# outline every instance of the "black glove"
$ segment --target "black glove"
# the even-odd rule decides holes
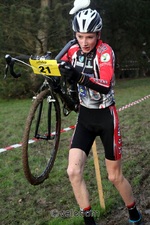
[[[69,62],[62,62],[59,67],[61,75],[66,77],[67,81],[71,84],[76,83],[80,83],[81,85],[82,81],[83,79],[84,81],[84,75],[83,75],[76,70]]]
[[[59,93],[61,89],[60,80],[60,78],[58,77],[51,77],[51,79],[54,91],[57,93]]]
[[[111,86],[109,87],[105,87],[102,85],[101,85],[97,82],[91,81],[89,76],[85,74],[79,73],[70,63],[66,62],[62,62],[59,67],[61,75],[66,77],[67,81],[71,84],[78,83],[91,89],[94,90],[103,94],[108,94],[108,93],[110,90]]]

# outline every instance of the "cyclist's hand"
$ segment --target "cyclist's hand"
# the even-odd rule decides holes
[[[71,84],[76,83],[81,83],[82,77],[83,75],[76,70],[69,62],[62,62],[59,67],[61,75],[66,77],[67,81]]]
[[[51,78],[52,82],[54,91],[57,93],[59,92],[61,88],[60,83],[60,78],[58,77],[53,77]]]

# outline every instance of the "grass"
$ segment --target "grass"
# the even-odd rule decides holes
[[[73,195],[71,187],[66,174],[68,151],[70,138],[73,131],[62,133],[61,138],[60,147],[54,167],[49,177],[43,184],[36,186],[30,185],[26,180],[22,169],[21,154],[21,148],[17,148],[6,152],[0,153],[0,216],[1,214],[0,224],[5,225],[11,224],[14,225],[29,225],[33,224],[40,225],[83,225],[81,216],[79,214],[79,210]],[[120,122],[123,139],[124,150],[123,157],[124,164],[123,169],[125,174],[130,180],[135,189],[135,193],[140,192],[140,187],[145,179],[148,185],[147,177],[149,160],[148,150],[150,147],[149,135],[150,121],[149,112],[150,104],[150,100],[148,99],[136,105],[119,113]],[[21,142],[26,117],[31,103],[29,99],[19,100],[5,100],[1,99],[0,102],[0,148]],[[123,206],[123,203],[117,192],[108,181],[104,161],[104,152],[98,137],[96,140],[98,150],[106,209],[104,212],[100,207],[95,176],[95,171],[93,163],[93,156],[91,152],[85,170],[85,179],[89,188],[91,202],[98,222],[99,218],[103,218],[116,206]],[[124,80],[120,80],[116,82],[115,92],[116,96],[117,108],[139,99],[149,94],[150,86],[150,78],[142,78],[144,79]],[[62,118],[62,128],[75,124],[76,118],[76,114],[72,112],[70,116]]]

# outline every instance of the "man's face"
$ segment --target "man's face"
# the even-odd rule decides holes
[[[99,39],[100,35],[100,32],[99,34],[97,33],[83,33],[77,32],[76,35],[76,37],[81,48],[81,49],[84,53],[88,53],[94,48],[96,44],[98,39]]]

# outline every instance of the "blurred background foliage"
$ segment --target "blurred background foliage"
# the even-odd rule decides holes
[[[66,0],[38,0],[34,1],[24,0],[25,1],[17,0],[0,0],[0,26],[1,30],[0,35],[0,75],[1,79],[0,86],[0,97],[24,97],[31,94],[31,90],[33,91],[39,84],[39,78],[33,78],[32,72],[25,67],[21,68],[23,75],[22,77],[16,80],[10,78],[3,81],[3,77],[5,64],[4,56],[8,53],[13,56],[20,55],[32,55],[36,54],[40,55],[44,55],[46,51],[51,51],[53,59],[68,41],[74,38],[74,35],[71,26],[72,17],[69,13],[74,1]],[[102,39],[113,47],[116,57],[116,77],[120,78],[129,77],[133,78],[141,76],[148,76],[149,72],[150,42],[149,43],[150,27],[150,0],[136,0],[132,1],[128,0],[115,0],[111,1],[107,0],[91,0],[91,4],[90,7],[99,11],[102,17],[103,21]],[[124,70],[125,67],[130,68]]]

